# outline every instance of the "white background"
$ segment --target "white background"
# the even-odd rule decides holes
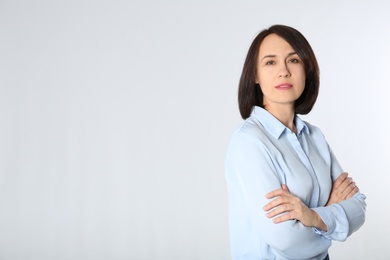
[[[344,243],[335,242],[330,251],[331,259],[389,259],[390,215],[388,197],[390,149],[389,126],[390,103],[388,97],[390,66],[389,1],[356,1],[149,1],[53,1],[1,0],[0,5],[0,259],[180,259],[230,259],[226,185],[224,177],[224,157],[230,136],[241,121],[236,100],[237,86],[246,52],[252,40],[259,31],[276,23],[293,26],[305,35],[316,53],[321,69],[321,90],[317,104],[310,115],[303,118],[320,127],[345,170],[349,172],[367,198],[367,217],[365,225]]]

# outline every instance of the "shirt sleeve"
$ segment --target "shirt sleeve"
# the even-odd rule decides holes
[[[313,208],[320,216],[328,228],[327,232],[316,230],[316,232],[332,240],[344,241],[354,232],[358,230],[365,222],[365,214],[366,204],[365,202],[366,196],[359,192],[351,198],[343,201],[339,203],[324,207]],[[333,152],[330,149],[331,159],[331,165],[332,181],[335,181],[343,172],[343,171],[336,158]]]
[[[281,188],[281,184],[284,183],[282,177],[278,175],[272,160],[273,156],[263,143],[257,138],[243,132],[236,132],[233,136],[230,143],[226,160],[226,177],[229,194],[230,222],[230,226],[237,237],[244,236],[243,233],[250,229],[254,236],[259,240],[267,244],[280,255],[288,259],[309,259],[311,256],[320,254],[327,251],[332,242],[325,236],[317,234],[313,228],[302,225],[299,221],[293,220],[276,224],[270,219],[266,217],[266,212],[262,209],[270,200],[266,199],[265,195],[271,191]],[[233,251],[238,251],[245,247],[245,240],[241,239],[237,239],[232,242]]]

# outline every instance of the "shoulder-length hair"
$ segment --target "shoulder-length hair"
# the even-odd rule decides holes
[[[245,119],[249,117],[254,106],[259,106],[264,108],[263,101],[263,94],[260,87],[256,82],[257,63],[260,46],[265,37],[271,34],[275,34],[287,41],[301,59],[304,65],[306,78],[304,91],[301,95],[295,102],[295,114],[308,114],[315,104],[319,90],[319,67],[314,53],[310,45],[304,36],[298,31],[291,27],[283,25],[273,25],[273,26],[260,32],[253,41],[249,49],[243,68],[239,83],[238,96],[238,100],[240,113],[243,119]]]

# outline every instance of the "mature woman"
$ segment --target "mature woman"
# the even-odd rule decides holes
[[[240,113],[245,120],[236,132],[232,135],[226,158],[226,177],[228,188],[232,259],[329,259],[328,252],[332,240],[343,241],[360,227],[365,222],[365,196],[359,192],[354,182],[342,169],[320,130],[316,127],[300,119],[296,114],[306,114],[310,112],[317,98],[319,87],[319,71],[317,62],[311,47],[303,35],[291,27],[280,25],[275,25],[258,34],[250,47],[243,69],[239,85],[238,97]]]

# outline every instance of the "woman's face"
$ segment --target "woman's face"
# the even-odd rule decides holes
[[[305,86],[305,74],[304,65],[299,57],[291,46],[282,38],[274,34],[270,34],[261,42],[257,63],[257,69],[256,82],[260,85],[263,95],[263,101],[264,107],[268,109],[277,106],[289,106],[294,107],[294,102],[299,98],[303,91]]]

